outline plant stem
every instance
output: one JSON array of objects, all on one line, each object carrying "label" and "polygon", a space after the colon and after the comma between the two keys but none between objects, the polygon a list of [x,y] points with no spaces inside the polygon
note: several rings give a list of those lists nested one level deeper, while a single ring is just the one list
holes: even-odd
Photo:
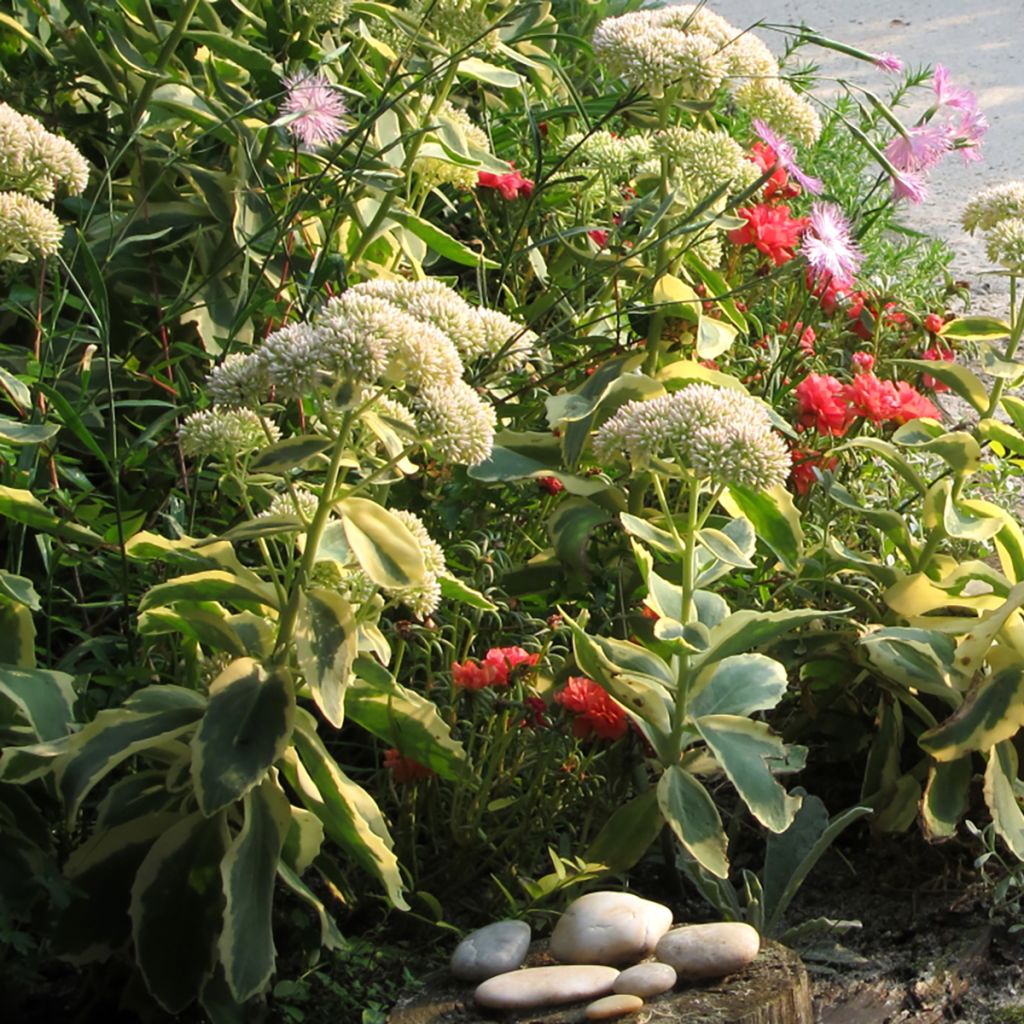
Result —
[{"label": "plant stem", "polygon": [[[1011,275],[1010,283],[1011,334],[1004,355],[1006,361],[1012,360],[1015,354],[1024,332],[1024,314],[1017,310],[1016,294],[1017,290],[1017,276]],[[1000,377],[996,380],[991,393],[989,404],[982,418],[992,417],[998,408],[1005,385],[1005,378]]]}]

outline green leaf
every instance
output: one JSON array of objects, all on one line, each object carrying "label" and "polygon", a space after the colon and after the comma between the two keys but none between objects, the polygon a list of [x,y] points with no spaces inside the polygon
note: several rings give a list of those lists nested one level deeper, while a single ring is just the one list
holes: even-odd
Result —
[{"label": "green leaf", "polygon": [[997,744],[989,753],[984,785],[985,799],[990,811],[995,829],[1017,859],[1024,861],[1024,818],[1017,795],[1018,780],[1018,756],[1013,743],[1007,740]]},{"label": "green leaf", "polygon": [[[0,388],[5,391],[13,404],[21,411],[27,411],[32,405],[31,392],[27,385],[16,376],[4,368],[0,366]],[[0,24],[5,16],[0,15]]]},{"label": "green leaf", "polygon": [[697,542],[715,558],[726,565],[737,568],[753,568],[754,564],[725,532],[713,528],[705,527],[697,532],[696,537]]},{"label": "green leaf", "polygon": [[736,327],[724,320],[716,320],[703,315],[699,320],[697,334],[696,351],[699,358],[710,360],[715,359],[730,349],[734,343],[738,334]]},{"label": "green leaf", "polygon": [[1005,511],[994,515],[989,512],[984,503],[976,505],[971,499],[955,499],[951,490],[946,497],[943,513],[943,527],[950,537],[966,540],[984,541],[992,538],[1001,530],[1005,517]]},{"label": "green leaf", "polygon": [[751,812],[765,827],[774,832],[781,832],[788,828],[801,803],[801,798],[790,796],[774,777],[771,770],[785,764],[787,757],[786,745],[764,723],[733,715],[709,715],[696,720],[695,725],[722,768]]},{"label": "green leaf", "polygon": [[754,712],[774,708],[783,697],[787,688],[787,678],[784,666],[775,660],[759,654],[742,654],[725,658],[715,663],[709,673],[704,673],[698,678],[697,689],[691,694],[687,710],[691,719],[714,714],[747,716]]},{"label": "green leaf", "polygon": [[658,783],[657,790],[658,805],[665,820],[686,850],[696,859],[699,864],[718,878],[726,878],[728,874],[727,841],[717,809],[706,789],[693,775],[676,765],[671,765],[666,769]]},{"label": "green leaf", "polygon": [[623,511],[620,515],[620,520],[627,534],[638,538],[646,543],[651,547],[678,560],[683,556],[684,551],[674,536],[669,532],[654,525],[650,522]]},{"label": "green leaf", "polygon": [[73,709],[76,698],[72,684],[74,678],[63,673],[39,669],[24,669],[3,665],[0,669],[0,694],[15,705],[39,741],[53,740],[67,735],[73,719]]},{"label": "green leaf", "polygon": [[279,862],[278,867],[278,874],[283,883],[297,895],[311,906],[316,913],[320,923],[320,936],[321,944],[328,949],[336,951],[345,949],[347,945],[336,924],[320,899],[301,880],[298,874],[284,862]]},{"label": "green leaf", "polygon": [[652,787],[641,793],[613,812],[587,850],[583,859],[590,864],[603,864],[611,873],[623,873],[637,864],[660,834],[665,822],[659,807],[657,790]]},{"label": "green leaf", "polygon": [[943,634],[923,629],[894,627],[875,630],[862,636],[860,642],[873,666],[890,679],[902,685],[937,695],[958,707],[961,700],[951,680],[955,650],[952,640]]},{"label": "green leaf", "polygon": [[920,747],[939,761],[952,761],[971,751],[988,749],[1013,736],[1024,722],[1024,667],[1008,667],[983,682],[967,696],[961,708],[936,728],[923,733],[919,738]]},{"label": "green leaf", "polygon": [[183,602],[176,602],[175,607],[161,607],[150,609],[140,614],[138,620],[138,630],[141,635],[148,636],[177,632],[196,641],[212,651],[222,651],[237,657],[244,656],[248,653],[237,634],[228,623],[228,617],[223,608],[213,602]]},{"label": "green leaf", "polygon": [[905,481],[920,495],[924,495],[929,486],[917,472],[898,449],[890,442],[882,439],[861,437],[853,439],[835,450],[842,451],[851,448],[863,448],[881,457]]},{"label": "green leaf", "polygon": [[711,648],[696,661],[702,667],[725,658],[746,653],[752,649],[761,647],[804,624],[822,618],[822,613],[814,609],[803,609],[775,612],[759,612],[751,610],[742,610],[731,614],[711,630]]},{"label": "green leaf", "polygon": [[[933,421],[916,419],[900,427],[893,435],[893,440],[900,444],[913,447],[918,450],[938,455],[945,460],[956,473],[964,475],[974,474],[979,467],[981,459],[981,447],[972,434],[962,431],[947,432]],[[937,365],[926,361],[926,365],[933,366]]]},{"label": "green leaf", "polygon": [[683,359],[673,362],[660,369],[656,378],[663,383],[668,391],[675,391],[693,382],[705,382],[747,394],[747,390],[738,379],[728,374],[711,369],[696,361]]},{"label": "green leaf", "polygon": [[319,818],[310,811],[289,804],[290,823],[281,854],[283,861],[299,875],[306,871],[320,854],[324,840],[324,828]]},{"label": "green leaf", "polygon": [[343,518],[345,537],[358,562],[368,577],[379,586],[396,589],[418,586],[425,581],[426,571],[423,556],[416,539],[402,520],[375,502],[365,498],[348,498],[338,503],[337,507]]},{"label": "green leaf", "polygon": [[1015,428],[1001,421],[993,419],[981,419],[977,425],[978,434],[984,441],[995,441],[1002,445],[1010,451],[1017,455],[1024,455],[1024,434]]},{"label": "green leaf", "polygon": [[1000,404],[1009,416],[1018,430],[1024,432],[1024,399],[1011,395],[1003,395],[1000,400]]},{"label": "green leaf", "polygon": [[802,556],[804,536],[800,521],[800,514],[793,502],[791,494],[783,487],[778,486],[769,491],[756,491],[734,484],[719,500],[732,516],[744,516],[752,523],[757,536],[769,547],[788,569],[795,570]]},{"label": "green leaf", "polygon": [[953,362],[916,359],[896,359],[892,361],[930,375],[945,385],[971,405],[980,413],[985,413],[989,403],[988,391],[982,381],[966,366]]},{"label": "green leaf", "polygon": [[474,57],[460,58],[457,63],[457,69],[459,74],[502,89],[518,88],[525,81],[518,73],[499,67]]},{"label": "green leaf", "polygon": [[930,765],[927,785],[921,805],[921,823],[925,837],[930,843],[955,838],[958,823],[968,808],[972,776],[971,755],[967,754],[959,758]]},{"label": "green leaf", "polygon": [[1020,583],[1012,589],[1004,602],[997,608],[983,615],[967,636],[962,639],[958,645],[953,665],[954,679],[961,689],[968,689],[982,668],[989,650],[1000,632],[1014,614],[1024,603],[1024,583]]},{"label": "green leaf", "polygon": [[208,706],[192,742],[192,778],[201,812],[209,817],[242,797],[262,781],[270,767],[283,755],[292,734],[295,709],[294,693],[287,675],[279,670],[269,671],[251,658],[239,658],[227,666],[210,685]]},{"label": "green leaf", "polygon": [[35,651],[36,630],[32,614],[26,605],[0,602],[0,664],[6,664],[26,669],[34,669],[36,664]]},{"label": "green leaf", "polygon": [[0,570],[0,599],[7,598],[35,611],[41,611],[40,598],[34,587],[32,581],[25,577]]},{"label": "green leaf", "polygon": [[289,534],[304,533],[307,527],[298,514],[263,514],[232,527],[222,535],[223,540],[231,542],[241,542]]},{"label": "green leaf", "polygon": [[383,815],[371,796],[345,774],[330,755],[317,735],[312,718],[300,709],[296,718],[295,741],[298,756],[286,755],[284,765],[289,782],[307,808],[320,818],[329,837],[338,844],[361,866],[382,882],[393,905],[399,909],[410,909],[402,893],[402,877]]},{"label": "green leaf", "polygon": [[396,211],[392,214],[405,228],[441,256],[455,263],[466,266],[494,269],[500,265],[479,251],[475,251],[440,228],[432,222],[407,211]]},{"label": "green leaf", "polygon": [[139,603],[140,611],[156,606],[182,601],[224,601],[244,607],[253,604],[278,608],[278,600],[273,588],[268,585],[222,570],[208,570],[178,577],[150,588],[143,596]]},{"label": "green leaf", "polygon": [[131,921],[129,915],[131,887],[137,872],[153,843],[181,819],[178,813],[148,813],[120,824],[100,829],[71,853],[64,868],[64,876],[72,884],[69,902],[57,912],[53,932],[56,956],[77,966],[106,960],[131,937]]},{"label": "green leaf", "polygon": [[130,909],[136,963],[152,996],[168,1013],[180,1013],[188,1007],[216,966],[216,945],[221,926],[222,899],[220,865],[228,844],[228,834],[223,814],[206,819],[197,811],[164,832],[151,846],[136,875],[132,889]]},{"label": "green leaf", "polygon": [[296,653],[303,675],[317,705],[330,723],[338,729],[344,722],[345,692],[350,681],[352,664],[357,652],[358,642],[355,619],[351,605],[336,592],[315,588],[300,594],[295,631]]},{"label": "green leaf", "polygon": [[263,990],[274,971],[276,958],[272,926],[274,887],[281,850],[291,821],[289,801],[275,780],[266,776],[260,785],[246,794],[243,805],[244,817],[242,827],[229,846],[220,866],[225,901],[222,930],[218,942],[219,955],[232,996],[242,1004]]},{"label": "green leaf", "polygon": [[955,319],[946,323],[939,332],[938,336],[942,338],[976,341],[995,340],[1009,336],[1011,332],[1010,326],[1002,320],[983,316],[969,316]]},{"label": "green leaf", "polygon": [[495,612],[499,607],[482,593],[455,577],[445,573],[438,576],[442,597],[447,600],[456,601],[484,611]]},{"label": "green leaf", "polygon": [[58,432],[61,427],[57,424],[32,424],[0,415],[0,442],[4,442],[14,445],[41,445],[53,438]]},{"label": "green leaf", "polygon": [[277,66],[271,56],[234,33],[189,29],[185,35],[208,49],[214,54],[226,58],[251,72],[276,73]]},{"label": "green leaf", "polygon": [[443,778],[455,781],[468,779],[472,775],[462,743],[452,738],[450,728],[442,718],[435,703],[397,682],[389,672],[364,655],[356,660],[355,668],[356,676],[346,693],[346,709],[349,717],[389,745],[398,748],[404,755],[430,768]]},{"label": "green leaf", "polygon": [[76,543],[98,546],[103,544],[102,538],[91,530],[73,523],[67,522],[50,512],[30,491],[0,485],[0,515],[17,522]]},{"label": "green leaf", "polygon": [[578,571],[585,571],[588,566],[586,550],[590,535],[596,527],[611,520],[611,513],[586,499],[573,497],[560,503],[549,518],[548,526],[551,539],[559,558]]},{"label": "green leaf", "polygon": [[194,727],[203,712],[198,707],[181,707],[177,709],[146,713],[119,708],[102,711],[76,734],[67,753],[59,759],[54,770],[58,791],[65,802],[66,819],[70,825],[74,821],[82,801],[94,786],[119,764],[138,753],[176,738]]},{"label": "green leaf", "polygon": [[700,318],[702,299],[689,284],[670,274],[664,274],[655,283],[652,290],[652,301],[654,306],[659,308],[664,315],[683,318],[695,322]]}]

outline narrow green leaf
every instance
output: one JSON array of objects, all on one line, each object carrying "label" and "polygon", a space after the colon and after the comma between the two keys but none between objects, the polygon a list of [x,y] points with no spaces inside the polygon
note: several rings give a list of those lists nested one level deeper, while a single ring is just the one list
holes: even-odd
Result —
[{"label": "narrow green leaf", "polygon": [[440,574],[438,578],[442,596],[445,600],[456,601],[484,611],[495,612],[499,607],[482,593],[455,577],[448,574]]},{"label": "narrow green leaf", "polygon": [[301,880],[299,876],[290,866],[283,862],[278,863],[278,875],[284,884],[313,908],[319,919],[321,944],[326,948],[336,951],[345,949],[347,945],[335,922],[320,899]]},{"label": "narrow green leaf", "polygon": [[89,529],[60,519],[46,508],[30,491],[0,485],[0,515],[17,522],[73,542],[96,546],[102,545],[102,538]]},{"label": "narrow green leaf", "polygon": [[59,431],[61,427],[57,424],[37,424],[27,423],[0,415],[0,442],[4,442],[14,445],[41,445],[52,439]]},{"label": "narrow green leaf", "polygon": [[251,658],[239,658],[223,670],[210,686],[210,697],[206,712],[192,740],[192,778],[201,812],[209,817],[240,798],[261,782],[269,769],[284,753],[292,734],[295,709],[294,693],[288,677],[280,670],[269,671]]},{"label": "narrow green leaf", "polygon": [[313,435],[298,435],[286,438],[256,453],[249,462],[249,470],[254,473],[289,474],[300,468],[331,447],[332,442],[329,438]]}]

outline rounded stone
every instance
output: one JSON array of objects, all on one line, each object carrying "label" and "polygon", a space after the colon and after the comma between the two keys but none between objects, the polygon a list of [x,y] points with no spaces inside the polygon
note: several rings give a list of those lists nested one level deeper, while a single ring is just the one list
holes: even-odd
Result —
[{"label": "rounded stone", "polygon": [[755,959],[760,948],[760,937],[754,928],[744,923],[723,922],[685,926],[671,930],[660,939],[655,950],[657,959],[673,967],[682,981],[717,978],[740,971]]},{"label": "rounded stone", "polygon": [[600,891],[584,895],[573,902],[559,920],[551,936],[549,948],[553,958],[566,963],[622,965],[633,963],[649,955],[654,949],[658,941],[671,927],[673,913],[667,906],[628,893]]},{"label": "rounded stone", "polygon": [[618,994],[601,998],[588,1005],[585,1010],[585,1019],[590,1020],[608,1020],[613,1019],[636,1012],[644,1006],[644,1000],[634,995],[624,994]]},{"label": "rounded stone", "polygon": [[635,965],[622,971],[616,979],[613,988],[614,992],[645,998],[662,994],[672,989],[677,981],[677,971],[669,964],[653,961]]},{"label": "rounded stone", "polygon": [[526,922],[515,920],[502,920],[483,927],[467,935],[457,946],[451,958],[450,967],[452,974],[459,979],[469,981],[482,981],[497,975],[516,970],[522,965],[528,951],[531,938],[531,929]]},{"label": "rounded stone", "polygon": [[615,968],[595,965],[557,965],[517,970],[493,977],[481,983],[475,990],[474,997],[478,1005],[500,1010],[530,1009],[567,1003],[593,1000],[610,993],[618,972]]}]

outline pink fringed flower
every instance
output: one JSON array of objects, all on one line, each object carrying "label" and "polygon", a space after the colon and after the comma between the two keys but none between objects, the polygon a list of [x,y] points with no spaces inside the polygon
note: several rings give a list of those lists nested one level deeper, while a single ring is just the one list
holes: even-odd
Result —
[{"label": "pink fringed flower", "polygon": [[893,197],[894,201],[905,199],[914,204],[918,204],[924,201],[928,194],[927,184],[922,174],[914,172],[903,172],[893,176]]},{"label": "pink fringed flower", "polygon": [[896,55],[886,51],[873,55],[875,67],[881,70],[892,73],[898,73],[903,70],[904,62]]},{"label": "pink fringed flower", "polygon": [[934,124],[920,124],[907,129],[906,134],[897,136],[888,143],[884,152],[887,159],[901,172],[919,173],[927,171],[939,163],[952,147],[952,141],[947,128]]},{"label": "pink fringed flower", "polygon": [[286,129],[306,148],[312,150],[335,141],[344,134],[343,119],[347,111],[342,94],[320,73],[302,73],[283,78],[287,92],[280,109],[280,117],[287,119]]},{"label": "pink fringed flower", "polygon": [[795,151],[790,143],[772,130],[765,122],[759,119],[754,119],[751,124],[755,132],[775,153],[778,163],[808,192],[814,195],[820,195],[824,187],[821,180],[803,172],[797,163]]},{"label": "pink fringed flower", "polygon": [[938,63],[935,67],[933,79],[933,87],[936,99],[936,106],[945,106],[956,109],[968,111],[977,109],[977,100],[975,94],[966,87],[955,85],[950,81],[948,68]]},{"label": "pink fringed flower", "polygon": [[838,205],[824,202],[816,202],[812,206],[808,227],[803,237],[801,250],[815,276],[819,278],[827,276],[835,280],[843,287],[852,283],[863,257],[862,251],[852,237],[849,223]]}]

